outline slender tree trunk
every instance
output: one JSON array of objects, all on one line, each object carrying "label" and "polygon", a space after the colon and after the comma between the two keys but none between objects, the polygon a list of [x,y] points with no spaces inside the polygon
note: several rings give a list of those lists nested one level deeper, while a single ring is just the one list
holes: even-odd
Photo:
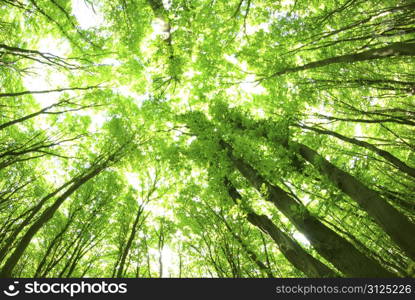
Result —
[{"label": "slender tree trunk", "polygon": [[69,267],[68,271],[65,276],[63,272],[60,277],[66,278],[70,278],[70,277],[74,271],[79,261],[82,257],[82,243],[79,249],[69,263],[68,267]]},{"label": "slender tree trunk", "polygon": [[183,260],[180,249],[178,254],[179,258],[179,267],[178,278],[182,278],[182,272],[183,264]]},{"label": "slender tree trunk", "polygon": [[415,178],[415,168],[410,167],[404,162],[399,159],[390,153],[384,150],[380,149],[373,145],[367,142],[358,140],[356,139],[347,137],[335,132],[326,129],[322,129],[311,127],[304,125],[300,125],[299,127],[303,128],[322,134],[330,135],[339,139],[347,142],[367,149],[374,152],[385,159],[390,162],[397,167],[400,171],[405,173]]},{"label": "slender tree trunk", "polygon": [[0,98],[3,97],[14,97],[31,94],[42,94],[56,92],[70,91],[79,90],[86,90],[95,89],[99,87],[97,86],[90,86],[86,87],[79,87],[65,88],[46,90],[30,91],[26,91],[7,93],[0,93]]},{"label": "slender tree trunk", "polygon": [[[322,175],[327,177],[334,185],[358,203],[392,239],[412,260],[415,260],[415,238],[413,234],[415,231],[415,225],[404,215],[382,198],[378,192],[370,189],[357,179],[351,175],[332,164],[316,152],[305,145],[297,142],[291,142],[291,147],[289,146],[288,137],[283,141],[274,139],[273,142],[279,145],[297,153],[314,166]],[[266,137],[272,136],[272,132],[265,125],[262,130],[257,133]],[[235,127],[240,130],[247,129],[243,124],[242,119],[233,121]]]},{"label": "slender tree trunk", "polygon": [[[336,273],[324,264],[309,254],[295,241],[277,227],[269,218],[264,215],[258,215],[252,211],[247,214],[247,218],[250,223],[267,233],[275,242],[282,253],[293,266],[309,277],[339,277]],[[242,197],[232,184],[227,180],[228,193],[236,204],[237,199],[242,199]],[[268,271],[268,268],[264,269]]]},{"label": "slender tree trunk", "polygon": [[45,112],[55,106],[56,104],[55,105],[51,105],[40,110],[36,112],[25,116],[17,119],[6,122],[7,123],[0,124],[0,130],[2,130],[6,128],[15,124],[20,123],[26,120],[30,119],[39,115]]},{"label": "slender tree trunk", "polygon": [[65,109],[61,111],[50,112],[49,110],[55,107],[61,106],[61,105],[65,103],[70,104],[70,102],[66,100],[63,100],[49,106],[45,107],[38,111],[16,119],[0,124],[0,130],[2,130],[8,127],[25,121],[33,118],[39,115],[46,114],[51,114],[55,115],[62,114],[66,112],[72,112],[81,110],[93,106],[80,106],[76,108],[66,109]]},{"label": "slender tree trunk", "polygon": [[[328,120],[351,122],[362,123],[374,124],[393,123],[401,124],[411,126],[415,126],[415,122],[405,119],[397,117],[391,116],[387,116],[383,115],[384,118],[380,119],[381,118],[377,119],[347,118],[343,118],[319,114],[318,116],[324,118]],[[370,113],[364,112],[362,112],[368,115],[370,115]]]},{"label": "slender tree trunk", "polygon": [[[72,248],[72,245],[67,245],[66,249],[63,249],[63,252],[59,250],[58,257],[57,254],[57,250],[59,249],[55,249],[53,252],[51,261],[48,263],[46,267],[43,271],[39,277],[46,277],[62,260],[66,257],[68,257],[68,254]],[[55,257],[56,255],[57,257],[56,257],[56,260]]]},{"label": "slender tree trunk", "polygon": [[95,242],[94,244],[95,239],[93,239],[82,245],[82,244],[75,258],[72,262],[71,266],[69,270],[65,276],[66,278],[70,278],[81,260],[85,255],[85,254],[93,248],[96,244]]},{"label": "slender tree trunk", "polygon": [[33,208],[29,216],[27,216],[25,220],[9,235],[3,246],[0,250],[0,260],[1,260],[6,256],[8,251],[12,246],[14,242],[15,242],[19,235],[23,230],[30,222],[33,218],[41,209],[46,202],[47,201],[56,195],[65,188],[69,185],[74,182],[74,178],[62,185],[54,191],[46,196],[40,200],[38,204]]},{"label": "slender tree trunk", "polygon": [[54,238],[49,245],[44,255],[35,272],[34,277],[39,277],[39,275],[41,272],[44,265],[49,257],[49,255],[54,247],[58,242],[67,230],[72,222],[73,218],[73,214],[71,217],[66,223],[64,227]]},{"label": "slender tree trunk", "polygon": [[[269,269],[271,269],[271,261],[269,252],[267,246],[267,242],[265,238],[263,233],[261,232],[260,234],[262,243],[263,245],[264,252],[266,260],[266,264]],[[281,271],[277,270],[278,273],[281,273],[279,272]]]},{"label": "slender tree trunk", "polygon": [[127,243],[122,254],[116,275],[117,278],[122,278],[123,276],[125,262],[128,255],[136,234],[138,225],[139,223],[140,217],[142,214],[142,209],[143,208],[139,207],[134,221],[132,227]]},{"label": "slender tree trunk", "polygon": [[87,266],[82,273],[80,277],[80,278],[84,278],[86,274],[90,269],[92,266],[94,262],[94,260],[91,260]]},{"label": "slender tree trunk", "polygon": [[[212,212],[216,215],[222,220],[226,227],[233,237],[240,245],[244,250],[248,256],[257,266],[261,272],[262,273],[266,274],[268,278],[272,278],[274,277],[271,270],[261,261],[259,259],[255,252],[253,252],[237,233],[235,233],[233,229],[226,220],[224,216],[217,213],[212,209]],[[235,192],[237,193],[236,189]]]},{"label": "slender tree trunk", "polygon": [[274,223],[266,216],[250,212],[247,216],[249,222],[267,233],[277,244],[280,250],[291,264],[306,275],[307,277],[318,278],[322,277],[327,278],[339,277],[340,276],[320,261],[315,258],[308,253],[295,241],[276,227]]}]

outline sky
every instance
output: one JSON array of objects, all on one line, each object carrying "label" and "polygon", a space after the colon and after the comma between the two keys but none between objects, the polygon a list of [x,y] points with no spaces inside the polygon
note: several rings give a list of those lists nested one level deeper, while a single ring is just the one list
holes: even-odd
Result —
[{"label": "sky", "polygon": [[82,29],[88,29],[94,27],[98,27],[103,24],[103,18],[100,13],[98,8],[94,5],[94,11],[90,6],[86,5],[86,4],[84,0],[72,0],[72,12],[73,14],[76,18],[79,24]]}]

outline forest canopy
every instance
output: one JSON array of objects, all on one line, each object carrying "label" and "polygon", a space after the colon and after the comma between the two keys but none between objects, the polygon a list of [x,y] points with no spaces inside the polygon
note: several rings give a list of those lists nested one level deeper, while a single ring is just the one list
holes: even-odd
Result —
[{"label": "forest canopy", "polygon": [[220,277],[415,277],[415,11],[415,3],[410,0],[107,0],[0,0],[0,277],[117,277]]}]

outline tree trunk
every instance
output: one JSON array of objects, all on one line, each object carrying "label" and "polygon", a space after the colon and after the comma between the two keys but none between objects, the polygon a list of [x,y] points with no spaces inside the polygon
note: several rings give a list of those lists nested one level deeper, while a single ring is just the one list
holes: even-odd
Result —
[{"label": "tree trunk", "polygon": [[276,227],[274,223],[266,216],[250,212],[247,216],[248,221],[265,232],[277,243],[278,247],[283,254],[292,265],[302,272],[308,277],[315,278],[329,278],[338,277],[340,276],[320,261],[315,258],[308,253],[295,241]]},{"label": "tree trunk", "polygon": [[[269,235],[275,242],[282,253],[293,266],[302,272],[308,277],[316,278],[325,277],[338,277],[338,275],[328,267],[305,251],[300,245],[277,227],[269,218],[264,215],[258,215],[252,211],[247,214],[247,220],[253,225],[257,227]],[[229,194],[236,204],[236,199],[242,199],[242,197],[232,184],[227,180],[227,186]]]},{"label": "tree trunk", "polygon": [[118,278],[122,278],[123,275],[125,262],[135,237],[139,221],[142,214],[142,210],[141,207],[139,207],[133,224],[132,227],[128,240],[121,257],[116,276]]},{"label": "tree trunk", "polygon": [[374,152],[385,159],[390,162],[397,167],[400,171],[405,173],[415,178],[415,168],[410,167],[404,162],[399,159],[390,153],[384,150],[380,149],[373,145],[367,142],[358,140],[356,139],[347,137],[335,132],[328,130],[311,127],[304,125],[300,125],[299,127],[303,128],[322,134],[330,135],[339,139],[347,142],[367,149]]},{"label": "tree trunk", "polygon": [[[291,142],[291,147],[288,146],[288,137],[283,141],[273,140],[273,142],[297,153],[314,166],[323,176],[327,176],[330,181],[338,188],[358,203],[392,239],[412,260],[415,260],[415,238],[413,234],[415,231],[415,224],[410,221],[405,215],[401,213],[380,196],[378,192],[370,189],[357,179],[351,175],[332,164],[316,152],[305,145],[297,142]],[[235,127],[241,130],[246,129],[242,120],[233,120]],[[262,129],[259,134],[265,137],[270,136],[269,129]]]},{"label": "tree trunk", "polygon": [[35,272],[34,277],[39,277],[40,274],[52,250],[61,238],[65,233],[71,224],[73,220],[74,216],[74,214],[72,214],[62,229],[54,238],[50,243],[44,255]]},{"label": "tree trunk", "polygon": [[[264,264],[258,257],[255,252],[251,250],[248,246],[242,239],[233,229],[226,220],[224,216],[218,213],[217,213],[212,209],[211,209],[213,213],[219,217],[223,222],[230,233],[233,237],[239,244],[248,256],[257,266],[261,272],[262,273],[266,274],[268,278],[274,278],[274,276],[271,271],[269,267]],[[232,197],[232,195],[236,195],[236,193],[240,194],[235,190],[233,194],[229,193]],[[229,189],[233,187],[228,187]]]},{"label": "tree trunk", "polygon": [[415,43],[401,42],[396,42],[384,47],[369,50],[358,53],[355,53],[337,56],[317,61],[311,62],[307,64],[300,66],[285,69],[277,72],[268,77],[274,77],[290,73],[311,69],[318,68],[333,64],[344,63],[350,63],[369,60],[380,59],[397,56],[415,56]]},{"label": "tree trunk", "polygon": [[29,91],[25,91],[8,93],[0,93],[0,98],[3,97],[14,97],[31,94],[40,94],[56,92],[70,91],[79,90],[86,90],[95,89],[99,87],[97,86],[90,86],[86,87],[80,87],[64,88],[48,90]]}]

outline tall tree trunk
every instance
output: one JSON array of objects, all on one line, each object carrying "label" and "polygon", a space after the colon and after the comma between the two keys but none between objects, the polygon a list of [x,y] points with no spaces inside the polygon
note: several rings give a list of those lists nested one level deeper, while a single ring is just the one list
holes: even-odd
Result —
[{"label": "tall tree trunk", "polygon": [[228,150],[228,155],[234,166],[259,192],[264,184],[268,191],[268,195],[264,195],[265,199],[275,205],[296,227],[300,232],[304,234],[316,250],[346,276],[357,277],[395,277],[396,275],[382,267],[379,263],[368,257],[353,246],[352,244],[332,230],[321,223],[318,219],[311,215],[305,207],[280,188],[267,182],[262,176],[249,165],[242,160],[233,156],[231,146],[221,140],[221,145]]},{"label": "tall tree trunk", "polygon": [[158,234],[158,251],[159,255],[158,259],[159,265],[159,278],[162,278],[163,276],[163,259],[162,255],[163,255],[162,251],[164,246],[164,232],[163,225],[162,223],[159,231]]},{"label": "tall tree trunk", "polygon": [[134,240],[137,230],[140,218],[142,214],[142,209],[143,208],[139,207],[137,212],[136,217],[133,223],[127,243],[122,254],[116,275],[117,278],[121,278],[123,277],[124,269],[125,262],[130,250],[132,244]]},{"label": "tall tree trunk", "polygon": [[15,124],[20,123],[26,120],[33,118],[46,112],[53,107],[57,105],[58,104],[54,104],[46,107],[34,113],[24,116],[20,118],[9,121],[2,124],[0,124],[0,130],[2,130],[6,128]]},{"label": "tall tree trunk", "polygon": [[34,277],[39,277],[40,274],[51,252],[55,246],[60,240],[61,242],[61,238],[65,233],[71,224],[73,220],[75,214],[72,214],[62,229],[53,239],[50,243],[44,255],[35,272]]},{"label": "tall tree trunk", "polygon": [[74,178],[62,185],[54,191],[46,196],[40,200],[38,204],[33,208],[31,212],[21,223],[18,227],[14,229],[12,233],[9,235],[0,251],[0,261],[6,256],[8,251],[12,246],[20,234],[23,230],[31,221],[35,216],[42,208],[45,203],[69,185],[74,182]]},{"label": "tall tree trunk", "polygon": [[352,138],[347,137],[335,132],[325,129],[321,129],[304,125],[299,125],[299,127],[303,128],[322,134],[330,135],[339,139],[347,142],[367,149],[374,152],[385,159],[390,162],[397,167],[400,171],[405,173],[415,178],[415,168],[410,167],[404,162],[387,151],[378,148],[374,145],[364,141],[362,141]]},{"label": "tall tree trunk", "polygon": [[40,94],[56,92],[70,91],[79,90],[86,90],[95,89],[99,87],[100,86],[89,86],[85,87],[78,87],[64,88],[47,90],[27,91],[16,92],[6,93],[0,93],[0,98],[3,97],[14,97],[31,94]]},{"label": "tall tree trunk", "polygon": [[[224,223],[228,231],[239,244],[248,256],[258,267],[261,272],[262,273],[266,274],[268,278],[273,278],[274,276],[271,271],[269,267],[264,264],[258,257],[255,252],[251,250],[248,246],[243,240],[234,230],[226,220],[224,216],[221,214],[217,213],[212,209],[211,209],[214,214]],[[240,194],[235,190],[233,194],[231,194],[229,190],[228,190],[231,196],[236,194],[234,193],[236,193]],[[229,189],[233,188],[232,187],[228,186],[228,189]]]},{"label": "tall tree trunk", "polygon": [[[39,276],[37,277],[47,277],[49,274],[63,259],[68,257],[69,255],[70,250],[72,250],[72,243],[71,245],[67,245],[66,248],[61,249],[57,249],[58,247],[55,248],[52,253],[52,257],[50,261]],[[57,277],[56,274],[55,277]]]},{"label": "tall tree trunk", "polygon": [[62,114],[66,112],[72,112],[81,110],[90,107],[95,106],[93,105],[86,106],[79,105],[79,107],[75,108],[69,108],[58,111],[50,112],[49,110],[55,107],[57,107],[61,106],[66,103],[67,104],[74,104],[66,100],[62,100],[58,102],[43,108],[38,111],[10,121],[0,124],[0,130],[2,130],[8,127],[25,121],[33,118],[39,115],[46,114],[51,114],[55,115]]},{"label": "tall tree trunk", "polygon": [[290,263],[296,268],[302,272],[308,277],[315,278],[321,278],[319,277],[328,278],[339,277],[339,275],[337,274],[323,263],[309,254],[295,241],[276,227],[274,223],[265,215],[259,215],[250,211],[247,216],[248,221],[269,235],[277,244],[280,250]]},{"label": "tall tree trunk", "polygon": [[390,57],[399,56],[415,56],[415,43],[405,42],[396,42],[384,47],[369,50],[361,52],[337,56],[321,60],[308,63],[304,65],[285,69],[280,71],[276,72],[268,77],[268,78],[301,71],[306,70],[323,67],[331,64],[348,63],[378,59],[382,59]]},{"label": "tall tree trunk", "polygon": [[[309,277],[339,277],[336,273],[324,264],[309,254],[295,241],[277,227],[269,218],[264,215],[259,215],[252,211],[247,214],[247,218],[250,223],[267,233],[275,242],[282,253],[293,266]],[[227,179],[226,185],[228,189],[228,193],[236,204],[237,199],[242,199],[242,197],[233,185]]]}]

